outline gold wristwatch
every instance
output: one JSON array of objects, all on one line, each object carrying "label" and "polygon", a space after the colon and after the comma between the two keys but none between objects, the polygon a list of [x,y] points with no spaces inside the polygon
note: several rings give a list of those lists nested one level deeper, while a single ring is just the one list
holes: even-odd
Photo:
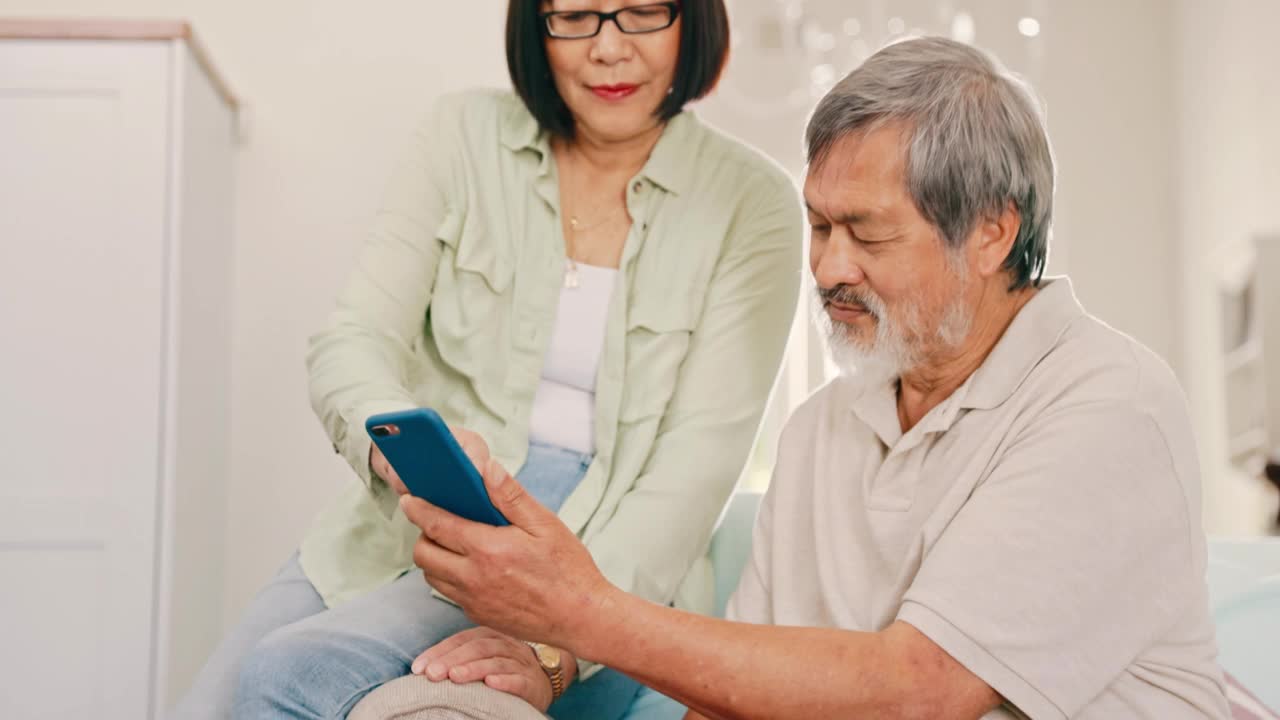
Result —
[{"label": "gold wristwatch", "polygon": [[559,649],[545,644],[529,642],[529,645],[542,669],[547,675],[551,684],[553,695],[553,702],[561,697],[565,690],[565,673],[563,665],[563,655]]}]

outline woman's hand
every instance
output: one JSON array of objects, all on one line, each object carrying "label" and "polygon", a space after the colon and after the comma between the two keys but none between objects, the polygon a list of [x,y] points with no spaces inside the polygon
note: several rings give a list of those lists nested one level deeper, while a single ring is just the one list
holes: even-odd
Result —
[{"label": "woman's hand", "polygon": [[[531,647],[519,640],[485,627],[477,627],[458,633],[423,652],[412,664],[412,673],[425,675],[430,680],[437,682],[447,679],[459,684],[482,681],[489,687],[521,698],[540,711],[545,712],[551,703],[553,694],[550,679],[539,663]],[[565,686],[571,683],[577,671],[576,658],[562,650],[562,664],[565,674]]]},{"label": "woman's hand", "polygon": [[369,463],[374,474],[379,477],[400,496],[408,494],[407,488],[394,469],[387,460],[376,443],[371,444]]},{"label": "woman's hand", "polygon": [[[486,467],[490,457],[488,445],[480,435],[467,429],[455,426],[449,426],[450,432],[478,470]],[[374,473],[383,480],[400,496],[410,493],[393,467],[389,463],[375,442],[371,445],[369,463]]]}]

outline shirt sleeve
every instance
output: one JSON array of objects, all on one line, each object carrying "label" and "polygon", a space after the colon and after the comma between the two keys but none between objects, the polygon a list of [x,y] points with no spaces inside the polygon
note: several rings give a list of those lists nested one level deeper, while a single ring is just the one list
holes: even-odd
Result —
[{"label": "shirt sleeve", "polygon": [[1016,439],[931,548],[904,599],[898,618],[917,628],[1033,720],[1072,717],[1102,691],[1171,626],[1196,594],[1190,585],[1194,581],[1192,533],[1199,520],[1191,518],[1184,488],[1175,466],[1163,433],[1150,416],[1133,407],[1107,402],[1057,411],[1034,423]]},{"label": "shirt sleeve", "polygon": [[382,513],[391,518],[396,506],[396,495],[368,466],[371,441],[363,427],[367,418],[378,413],[415,408],[417,404],[407,385],[407,373],[413,341],[420,334],[432,293],[441,250],[435,235],[446,211],[461,112],[456,95],[439,100],[430,116],[418,128],[388,186],[375,222],[358,256],[356,264],[324,328],[311,337],[307,359],[311,404],[337,451],[345,458],[373,495]]},{"label": "shirt sleeve", "polygon": [[714,526],[740,475],[781,362],[799,294],[802,223],[796,190],[787,180],[758,184],[755,192],[744,195],[745,212],[732,224],[729,237],[715,269],[701,318],[692,333],[671,400],[661,420],[645,466],[629,492],[621,500],[612,519],[587,545],[602,571],[618,588],[666,605],[695,561],[705,554]]}]

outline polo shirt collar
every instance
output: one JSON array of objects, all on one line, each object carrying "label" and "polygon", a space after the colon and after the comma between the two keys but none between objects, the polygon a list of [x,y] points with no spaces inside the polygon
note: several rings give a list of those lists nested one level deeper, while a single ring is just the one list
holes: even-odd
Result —
[{"label": "polo shirt collar", "polygon": [[1074,294],[1070,280],[1063,276],[1047,279],[1039,291],[1019,312],[986,359],[967,381],[968,388],[962,400],[962,407],[972,409],[993,409],[1008,400],[1034,369],[1055,347],[1070,324],[1086,313]]}]

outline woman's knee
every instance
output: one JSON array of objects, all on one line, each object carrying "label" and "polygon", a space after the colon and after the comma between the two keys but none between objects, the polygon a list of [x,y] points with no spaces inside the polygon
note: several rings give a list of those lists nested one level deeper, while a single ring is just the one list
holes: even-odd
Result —
[{"label": "woman's knee", "polygon": [[237,709],[236,716],[252,717],[252,713],[258,710],[300,711],[310,695],[306,686],[315,675],[326,649],[322,640],[310,632],[286,627],[272,632],[261,639],[244,658],[238,676],[235,705]]},{"label": "woman's knee", "polygon": [[252,718],[260,714],[306,718],[325,718],[337,715],[374,687],[407,671],[407,661],[383,645],[364,637],[334,632],[330,629],[289,626],[271,633],[262,639],[246,657],[239,674],[236,701],[236,717]]}]

